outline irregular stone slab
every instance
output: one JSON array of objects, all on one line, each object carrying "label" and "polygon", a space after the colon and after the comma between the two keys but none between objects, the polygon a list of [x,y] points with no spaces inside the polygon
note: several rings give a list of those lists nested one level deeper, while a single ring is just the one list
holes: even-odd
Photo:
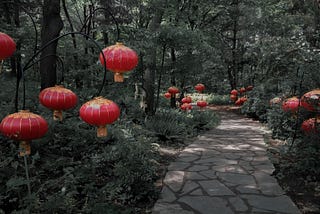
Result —
[{"label": "irregular stone slab", "polygon": [[255,170],[259,172],[263,172],[268,174],[271,175],[274,171],[275,169],[273,165],[269,162],[268,164],[260,165],[255,165],[253,166]]},{"label": "irregular stone slab", "polygon": [[161,203],[157,202],[159,203],[156,203],[152,211],[152,214],[194,214],[194,212],[185,210],[181,208],[181,206],[177,204]]},{"label": "irregular stone slab", "polygon": [[188,206],[202,214],[215,214],[213,213],[222,214],[234,214],[234,213],[227,205],[227,201],[224,200],[220,198],[204,196],[185,196],[181,198],[180,197],[179,201],[184,203],[188,205]]},{"label": "irregular stone slab", "polygon": [[165,184],[171,188],[174,192],[176,192],[180,190],[183,184],[183,180],[185,172],[181,171],[168,171],[166,175],[164,180],[164,184]]},{"label": "irregular stone slab", "polygon": [[248,210],[248,208],[246,204],[244,202],[240,197],[232,197],[228,199],[230,203],[234,208],[237,211],[243,212]]},{"label": "irregular stone slab", "polygon": [[258,186],[254,184],[250,184],[252,185],[242,185],[237,187],[236,190],[243,194],[249,193],[258,194],[260,193]]},{"label": "irregular stone slab", "polygon": [[269,175],[265,173],[261,172],[256,172],[252,174],[256,179],[258,184],[258,186],[262,193],[266,195],[283,195],[284,193],[284,192],[277,182],[277,180]]},{"label": "irregular stone slab", "polygon": [[199,196],[203,196],[204,194],[202,190],[200,189],[202,188],[199,188],[190,193],[190,195]]},{"label": "irregular stone slab", "polygon": [[162,198],[162,201],[167,202],[172,202],[176,200],[177,199],[172,191],[166,186],[165,185],[162,189],[160,198]]},{"label": "irregular stone slab", "polygon": [[229,188],[222,183],[216,180],[211,180],[207,181],[199,181],[200,184],[205,192],[207,192],[208,195],[213,196],[220,196],[235,195]]},{"label": "irregular stone slab", "polygon": [[291,214],[300,214],[299,210],[291,200],[288,196],[285,196],[269,197],[258,195],[241,195],[240,197],[247,200],[250,205],[258,209],[261,209],[269,211],[286,213]]},{"label": "irregular stone slab", "polygon": [[180,195],[184,195],[194,190],[199,187],[199,184],[198,184],[194,182],[189,180],[189,181],[186,182],[182,190]]},{"label": "irregular stone slab", "polygon": [[256,183],[253,177],[254,176],[249,175],[233,173],[225,172],[227,173],[222,172],[218,172],[217,175],[220,178],[225,181],[236,184],[246,185],[253,184],[255,185]]},{"label": "irregular stone slab", "polygon": [[199,165],[195,165],[187,169],[188,171],[193,172],[197,172],[207,170],[210,168],[207,166]]},{"label": "irregular stone slab", "polygon": [[200,174],[208,178],[213,179],[217,178],[216,172],[212,170],[206,170],[208,171],[203,171],[199,172]]},{"label": "irregular stone slab", "polygon": [[231,160],[224,158],[210,158],[206,159],[201,159],[194,162],[194,163],[198,164],[205,163],[211,163],[215,165],[231,165],[236,164],[239,162],[236,160]]},{"label": "irregular stone slab", "polygon": [[191,155],[187,156],[183,156],[178,158],[177,161],[180,162],[191,162],[195,160],[199,159],[199,156]]},{"label": "irregular stone slab", "polygon": [[186,173],[185,171],[185,179],[188,180],[204,180],[207,178],[201,175],[197,172],[191,172],[187,171]]},{"label": "irregular stone slab", "polygon": [[229,165],[227,166],[213,166],[212,169],[219,172],[229,172],[243,174],[249,174],[238,165]]},{"label": "irregular stone slab", "polygon": [[173,171],[180,171],[185,169],[189,167],[190,165],[190,163],[182,162],[174,162],[169,165],[168,170]]}]

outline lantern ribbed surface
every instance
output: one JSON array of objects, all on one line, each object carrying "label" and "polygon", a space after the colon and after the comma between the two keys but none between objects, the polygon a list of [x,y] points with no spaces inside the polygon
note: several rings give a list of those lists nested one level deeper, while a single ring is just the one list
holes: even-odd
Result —
[{"label": "lantern ribbed surface", "polygon": [[299,102],[299,98],[295,97],[291,97],[293,98],[289,98],[285,100],[282,104],[282,109],[286,112],[294,112],[298,110],[300,101]]},{"label": "lantern ribbed surface", "polygon": [[169,87],[168,91],[171,95],[175,95],[175,94],[179,93],[179,89],[177,87],[173,86]]},{"label": "lantern ribbed surface", "polygon": [[[114,78],[115,82],[123,82],[123,73],[127,72],[135,68],[138,63],[138,56],[136,52],[128,47],[127,47],[121,43],[117,43],[104,49],[103,48],[103,53],[106,59],[106,68],[111,71],[115,73]],[[104,60],[102,54],[100,54],[99,58],[102,65],[104,65]]]},{"label": "lantern ribbed surface", "polygon": [[236,95],[238,95],[238,91],[235,89],[234,89],[229,93],[232,95],[238,96]]},{"label": "lantern ribbed surface", "polygon": [[110,100],[106,99],[102,97],[97,97],[82,105],[80,109],[80,116],[82,120],[91,125],[97,126],[98,128],[97,136],[99,137],[106,136],[107,134],[106,127],[104,127],[108,124],[112,124],[115,120],[116,121],[120,115],[120,110],[117,104]]},{"label": "lantern ribbed surface", "polygon": [[190,110],[192,109],[192,105],[189,103],[183,103],[180,107],[180,109],[185,111]]},{"label": "lantern ribbed surface", "polygon": [[314,134],[318,132],[320,123],[320,118],[310,118],[306,120],[301,124],[301,127],[302,131],[306,134]]},{"label": "lantern ribbed surface", "polygon": [[199,100],[198,102],[197,100],[197,106],[201,108],[203,108],[207,106],[207,102],[203,100]]},{"label": "lantern ribbed surface", "polygon": [[183,103],[191,103],[192,102],[192,98],[189,96],[184,97],[181,101]]},{"label": "lantern ribbed surface", "polygon": [[320,103],[320,89],[317,89],[310,91],[304,94],[301,99],[301,106],[307,110],[310,111],[315,111],[318,107],[319,109]]},{"label": "lantern ribbed surface", "polygon": [[77,95],[70,90],[65,88],[62,86],[53,86],[55,87],[50,87],[45,89],[40,92],[39,97],[40,103],[44,106],[50,109],[54,110],[54,119],[61,120],[62,120],[62,110],[66,110],[72,108],[76,106],[78,100]]},{"label": "lantern ribbed surface", "polygon": [[20,156],[29,155],[31,154],[30,142],[31,140],[40,138],[45,135],[48,129],[48,125],[45,119],[38,115],[30,112],[26,110],[19,111],[21,112],[11,114],[5,117],[2,121],[0,125],[0,130],[3,135],[11,139],[20,141]]},{"label": "lantern ribbed surface", "polygon": [[200,83],[195,86],[195,90],[199,92],[200,94],[205,88],[206,87],[202,84]]},{"label": "lantern ribbed surface", "polygon": [[16,49],[16,44],[12,38],[8,35],[4,33],[0,32],[0,60],[3,60],[7,58],[12,56]]},{"label": "lantern ribbed surface", "polygon": [[165,98],[169,99],[171,96],[172,95],[168,92],[167,91],[164,95]]}]

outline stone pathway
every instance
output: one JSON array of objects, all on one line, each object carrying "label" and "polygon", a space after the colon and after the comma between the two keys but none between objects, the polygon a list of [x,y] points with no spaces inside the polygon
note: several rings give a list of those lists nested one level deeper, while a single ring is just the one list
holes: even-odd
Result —
[{"label": "stone pathway", "polygon": [[168,168],[160,198],[156,203],[153,209],[153,214],[222,214],[245,213],[261,213],[295,214],[300,212],[288,196],[286,196],[274,177],[270,176],[275,169],[267,157],[266,146],[263,139],[263,132],[258,122],[238,116],[230,112],[226,113],[221,114],[222,121],[220,126],[202,135],[198,139],[183,150],[176,161],[172,163]]}]

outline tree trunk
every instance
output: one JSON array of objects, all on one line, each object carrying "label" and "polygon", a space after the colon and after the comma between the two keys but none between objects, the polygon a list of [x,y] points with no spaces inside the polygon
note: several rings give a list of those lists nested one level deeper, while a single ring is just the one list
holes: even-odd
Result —
[{"label": "tree trunk", "polygon": [[[175,66],[176,60],[175,49],[173,48],[171,48],[171,73],[170,78],[171,76],[171,82],[172,86],[176,86],[176,82],[175,75],[174,70],[175,72]],[[171,97],[170,101],[170,105],[172,108],[176,108],[177,107],[176,104],[176,96],[172,97]]]},{"label": "tree trunk", "polygon": [[[143,87],[146,91],[146,101],[147,105],[145,110],[146,114],[150,116],[155,114],[154,109],[155,102],[154,104],[155,98],[154,100],[155,88],[155,81],[156,63],[156,59],[157,51],[155,46],[152,46],[154,47],[148,49],[146,53],[146,69],[144,73],[144,83]],[[163,5],[157,8],[149,26],[149,30],[153,33],[154,33],[159,29],[161,22],[164,10],[164,8],[166,1],[161,1]]]},{"label": "tree trunk", "polygon": [[[44,0],[43,11],[43,20],[42,25],[41,38],[42,46],[51,40],[59,36],[60,32],[63,27],[63,23],[61,19],[60,12],[60,0]],[[41,90],[42,90],[48,87],[54,86],[56,83],[56,56],[51,56],[47,57],[40,62],[41,84]],[[58,41],[55,41],[41,52],[41,58],[45,56],[52,55],[56,55],[56,52]]]}]

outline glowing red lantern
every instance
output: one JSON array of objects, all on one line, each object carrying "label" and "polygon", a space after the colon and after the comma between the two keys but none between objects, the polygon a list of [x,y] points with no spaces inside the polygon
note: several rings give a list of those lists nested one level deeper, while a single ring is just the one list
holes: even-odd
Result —
[{"label": "glowing red lantern", "polygon": [[289,98],[285,100],[282,104],[282,109],[286,112],[294,112],[298,110],[299,104],[300,103],[299,98],[295,97],[291,97],[293,98]]},{"label": "glowing red lantern", "polygon": [[234,89],[229,93],[232,95],[238,96],[236,95],[238,95],[238,91],[235,89]]},{"label": "glowing red lantern", "polygon": [[16,44],[12,38],[8,35],[4,33],[0,32],[0,61],[12,56],[16,49]]},{"label": "glowing red lantern", "polygon": [[199,93],[203,93],[202,92],[205,88],[206,87],[202,84],[200,83],[195,86],[195,90],[199,92]]},{"label": "glowing red lantern", "polygon": [[250,86],[247,86],[246,91],[250,91],[253,90],[254,87],[252,85],[248,85]]},{"label": "glowing red lantern", "polygon": [[305,108],[306,110],[311,111],[315,111],[320,105],[320,89],[316,89],[314,90],[313,90],[304,94],[301,99],[301,106]]},{"label": "glowing red lantern", "polygon": [[172,95],[168,92],[167,91],[164,95],[165,98],[169,99],[171,96]]},{"label": "glowing red lantern", "polygon": [[197,100],[197,106],[201,108],[203,108],[207,106],[207,102],[203,100],[199,100],[198,102]]},{"label": "glowing red lantern", "polygon": [[237,99],[237,95],[231,94],[230,97],[230,98],[234,103]]},{"label": "glowing red lantern", "polygon": [[235,105],[240,106],[244,104],[247,100],[247,98],[245,97],[240,97],[242,98],[238,98],[235,103]]},{"label": "glowing red lantern", "polygon": [[175,97],[178,92],[179,94],[179,89],[177,87],[173,86],[171,86],[170,88],[169,86],[168,93],[172,94],[171,95],[171,97]]},{"label": "glowing red lantern", "polygon": [[82,120],[91,125],[97,126],[98,127],[97,131],[97,135],[98,137],[102,137],[107,136],[107,130],[106,126],[107,124],[111,124],[119,118],[120,114],[120,110],[117,104],[110,100],[106,99],[102,97],[97,97],[82,105],[80,109],[80,116]]},{"label": "glowing red lantern", "polygon": [[38,115],[30,112],[26,110],[19,111],[21,112],[11,114],[5,117],[2,121],[0,125],[0,130],[3,135],[11,139],[20,141],[20,156],[29,155],[31,154],[30,142],[31,140],[40,138],[44,136],[48,129],[48,125],[45,119]]},{"label": "glowing red lantern", "polygon": [[301,126],[302,131],[306,134],[314,134],[318,132],[319,131],[320,119],[320,118],[311,118],[309,119],[304,121]]},{"label": "glowing red lantern", "polygon": [[40,92],[39,97],[40,103],[44,106],[48,108],[53,110],[53,119],[62,121],[63,117],[62,112],[64,110],[70,109],[76,106],[78,98],[77,98],[76,94],[71,91],[71,90],[67,89],[62,86],[53,86],[55,87],[50,87],[45,89]]},{"label": "glowing red lantern", "polygon": [[241,93],[245,93],[246,92],[246,88],[243,87],[239,89],[240,94]]},{"label": "glowing red lantern", "polygon": [[[114,81],[117,82],[123,82],[124,78],[123,77],[123,73],[127,72],[135,68],[138,63],[138,57],[137,53],[133,50],[127,47],[121,43],[117,42],[116,44],[103,49],[103,52],[106,59],[106,68],[111,71],[115,73],[114,76]],[[103,56],[101,53],[99,58],[102,65],[104,65],[104,61]]]},{"label": "glowing red lantern", "polygon": [[189,96],[184,97],[181,101],[183,103],[191,103],[192,102],[192,98]]},{"label": "glowing red lantern", "polygon": [[180,110],[181,109],[185,111],[193,109],[192,108],[191,104],[189,103],[184,103],[180,106]]}]

